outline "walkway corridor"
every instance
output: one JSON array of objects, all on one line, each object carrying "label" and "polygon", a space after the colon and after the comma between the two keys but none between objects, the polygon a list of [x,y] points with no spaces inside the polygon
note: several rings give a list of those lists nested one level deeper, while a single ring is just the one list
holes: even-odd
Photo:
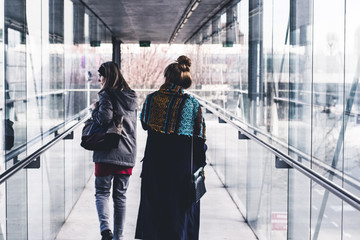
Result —
[{"label": "walkway corridor", "polygon": [[[208,165],[206,169],[207,192],[201,201],[201,211],[200,240],[233,240],[244,239],[248,240],[257,239],[246,223],[221,183],[213,169]],[[67,220],[63,226],[56,239],[59,240],[96,240],[100,239],[99,227],[95,205],[94,192],[94,176],[92,176],[78,201]],[[135,228],[140,196],[140,177],[141,165],[140,160],[142,159],[146,140],[146,134],[138,124],[138,145],[137,164],[133,171],[133,175],[130,179],[130,184],[127,195],[127,216],[125,228],[125,240],[134,240]]]}]

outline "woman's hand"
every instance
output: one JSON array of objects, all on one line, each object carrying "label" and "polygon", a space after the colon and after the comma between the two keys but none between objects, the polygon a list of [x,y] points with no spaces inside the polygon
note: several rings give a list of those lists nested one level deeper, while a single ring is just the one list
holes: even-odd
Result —
[{"label": "woman's hand", "polygon": [[99,107],[99,102],[95,102],[91,107],[92,110],[94,110],[94,109]]}]

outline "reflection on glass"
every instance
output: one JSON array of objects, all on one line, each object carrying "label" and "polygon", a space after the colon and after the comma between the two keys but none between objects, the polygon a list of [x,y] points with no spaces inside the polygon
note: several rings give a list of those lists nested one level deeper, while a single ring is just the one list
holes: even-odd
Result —
[{"label": "reflection on glass", "polygon": [[[43,133],[44,129],[44,125],[43,118],[44,118],[42,89],[44,84],[42,72],[42,60],[45,59],[42,54],[42,26],[41,28],[42,18],[41,14],[37,13],[38,9],[41,9],[41,0],[33,0],[35,1],[26,0],[26,18],[27,24],[26,47],[26,78],[27,82],[26,89],[26,93],[27,119],[26,117],[27,124],[32,127],[27,128],[27,139],[31,139]],[[44,35],[47,36],[44,46],[48,46],[48,32]],[[48,21],[48,15],[44,20]],[[46,69],[44,69],[45,76],[46,78]]]},{"label": "reflection on glass", "polygon": [[[358,19],[358,10],[360,7],[360,2],[355,0],[348,0],[346,3],[346,16],[345,55],[345,107],[344,123],[347,127],[344,136],[344,162],[343,187],[358,197],[360,197],[360,152],[357,142],[360,130],[360,96],[359,92],[360,64],[360,23],[354,19]],[[343,208],[343,233],[344,239],[351,239],[359,235],[360,217],[360,212],[344,203]]]},{"label": "reflection on glass", "polygon": [[288,212],[288,231],[289,239],[299,240],[306,239],[310,239],[310,231],[309,227],[310,223],[310,215],[312,210],[310,198],[311,194],[311,180],[303,175],[303,174],[293,169],[289,169],[289,178],[288,183],[289,187],[288,196],[289,201]]},{"label": "reflection on glass", "polygon": [[[349,205],[345,203],[344,203],[342,208],[341,210],[343,213],[343,221],[342,226],[343,224],[343,239],[356,239],[359,235],[360,214],[360,212]],[[339,211],[341,209],[334,209]]]},{"label": "reflection on glass", "polygon": [[[272,14],[274,24],[272,36],[272,54],[271,51],[271,46],[267,51],[264,61],[266,68],[264,68],[267,84],[265,93],[267,106],[266,113],[266,129],[274,136],[275,136],[284,142],[288,142],[288,115],[289,109],[288,96],[289,68],[289,1],[284,0],[274,2],[273,9],[273,16]],[[265,27],[267,33],[268,31],[269,31],[269,27]],[[269,39],[269,34],[268,32],[267,35]],[[268,46],[271,43],[267,43]]]},{"label": "reflection on glass", "polygon": [[[330,193],[315,183],[312,188],[311,218],[311,227],[312,239],[316,240],[321,239],[337,240],[342,238],[342,220],[343,202],[338,198],[334,195]],[[326,199],[326,202],[323,200]]]},{"label": "reflection on glass", "polygon": [[[162,68],[181,54],[187,54],[192,60],[193,85],[190,91],[207,100],[234,121],[248,126],[249,130],[312,169],[359,197],[360,155],[357,138],[360,132],[360,98],[358,84],[360,72],[360,26],[358,19],[359,0],[338,1],[310,0],[243,1],[223,9],[200,30],[187,45],[154,45],[146,49],[130,44],[122,44],[122,70],[132,87],[145,90],[139,92],[139,106],[148,89],[157,89],[164,82]],[[95,15],[76,0],[5,0],[5,11],[0,21],[4,20],[4,62],[0,62],[4,71],[0,86],[5,90],[0,101],[4,120],[9,121],[8,130],[13,129],[14,144],[11,143],[12,131],[5,135],[5,150],[7,154],[44,132],[72,117],[96,99],[99,87],[97,69],[100,63],[111,60],[111,33]],[[251,141],[237,139],[238,132],[228,124],[220,124],[215,116],[205,112],[207,118],[209,145],[208,156],[238,205],[259,237],[267,239],[323,239],[350,239],[358,236],[359,217],[357,212],[294,169],[275,169],[273,165],[274,156]],[[18,236],[8,235],[9,239],[43,234],[47,238],[51,238],[79,195],[91,169],[85,160],[92,156],[76,149],[78,143],[74,140],[55,146],[56,159],[45,153],[41,170],[29,172],[25,169],[7,184],[7,193],[0,200],[9,215],[0,212],[2,228],[12,232],[19,231]],[[47,190],[41,193],[46,202],[29,210],[27,206],[39,201],[28,192],[38,185],[45,189],[62,189],[57,193]],[[43,229],[33,230],[34,222],[26,218],[42,211]],[[18,161],[11,158],[6,164],[2,161],[0,173]],[[22,204],[4,204],[5,197],[8,203],[14,199],[21,199]],[[24,152],[18,159],[23,159],[28,153]],[[4,219],[10,223],[5,228]],[[49,139],[38,142],[39,146]],[[48,172],[56,177],[50,179]]]},{"label": "reflection on glass", "polygon": [[[96,72],[99,62],[110,61],[112,48],[109,30],[96,19],[96,27],[101,44],[95,47],[91,46],[89,40],[90,35],[89,12],[79,0],[4,0],[5,11],[0,11],[0,22],[4,21],[3,35],[5,40],[0,39],[0,45],[4,52],[4,61],[0,60],[0,65],[4,72],[4,79],[0,78],[3,89],[0,107],[3,113],[1,128],[4,140],[5,160],[1,157],[0,173],[17,163],[53,139],[56,134],[54,128],[58,128],[59,132],[77,122],[66,123],[87,106],[88,91],[90,84],[87,73]],[[61,141],[40,157],[40,169],[22,169],[1,185],[0,196],[1,207],[0,216],[0,240],[6,235],[6,239],[54,239],[70,210],[78,198],[92,171],[89,153],[85,153],[79,146],[79,133],[80,129],[74,139]]]},{"label": "reflection on glass", "polygon": [[[314,1],[313,73],[313,92],[312,157],[313,155],[312,167],[330,180],[340,184],[339,177],[341,178],[343,167],[343,152],[342,147],[344,139],[343,133],[344,128],[347,123],[344,119],[344,104],[343,100],[344,82],[344,23],[335,19],[333,15],[338,13],[339,19],[344,19],[344,3],[340,1]],[[324,215],[328,215],[332,214],[334,206],[341,207],[341,201],[337,199],[332,198],[328,191],[324,191],[324,193],[312,204],[319,210],[312,213],[313,223],[313,238],[316,239],[325,237],[329,239],[338,239],[341,235],[341,229],[335,226],[327,225]],[[341,226],[341,210],[329,218],[336,225]],[[315,187],[313,193],[313,199],[317,196]],[[339,170],[339,172],[330,171],[328,170],[333,168]],[[326,11],[323,10],[325,5],[330,6],[326,8]],[[340,177],[335,175],[340,173]]]},{"label": "reflection on glass", "polygon": [[[27,142],[27,106],[26,102],[27,96],[27,74],[26,67],[27,63],[26,46],[26,18],[25,20],[26,5],[25,0],[7,0],[4,2],[5,10],[5,67],[4,65],[5,73],[5,119],[14,123],[12,126],[14,138],[14,144],[9,144],[10,139],[5,137],[7,148],[7,152],[16,147]],[[26,239],[27,233],[27,205],[26,172],[23,170],[6,182],[6,227],[7,239]],[[7,169],[17,162],[18,157],[5,162],[5,168]],[[23,155],[18,156],[23,158]]]},{"label": "reflection on glass", "polygon": [[[342,152],[339,147],[343,142],[343,137],[342,133],[344,116],[343,114],[344,104],[343,100],[344,80],[344,26],[342,21],[338,21],[338,19],[344,19],[344,5],[342,1],[314,1],[314,19],[313,68],[313,124],[312,131],[313,135],[312,146],[312,154],[314,158],[313,164],[317,165],[317,160],[323,162],[327,165],[342,171],[342,164],[341,160]],[[325,5],[329,6],[326,11],[323,11]],[[333,18],[334,14],[338,14],[338,18]],[[322,174],[326,175],[327,171]]]},{"label": "reflection on glass", "polygon": [[[346,127],[344,135],[344,176],[343,174],[344,187],[360,198],[360,150],[358,146],[357,141],[360,131],[360,90],[359,86],[360,70],[360,23],[354,20],[358,18],[358,10],[360,7],[360,2],[355,0],[346,1],[346,27],[345,64],[345,106],[344,123]],[[349,222],[358,219],[353,223],[357,222],[360,226],[360,218],[348,218]]]},{"label": "reflection on glass", "polygon": [[[24,33],[19,30],[10,28],[10,26],[6,24],[7,35],[5,36],[7,45],[5,53],[5,97],[6,101],[5,108],[5,119],[9,119],[13,124],[12,126],[14,130],[14,144],[9,144],[7,150],[9,150],[25,142],[26,142],[26,121],[27,117],[26,112],[27,108],[25,98],[26,100],[26,56],[24,40]],[[8,10],[5,14],[10,14]]]},{"label": "reflection on glass", "polygon": [[[312,88],[312,43],[311,38],[312,30],[312,1],[305,0],[298,2],[290,0],[288,16],[286,20],[287,26],[286,30],[285,43],[290,46],[288,50],[289,56],[281,67],[285,67],[288,77],[284,76],[286,80],[279,85],[279,98],[287,112],[285,117],[288,121],[288,134],[289,154],[297,160],[302,161],[305,165],[310,166],[310,160],[311,148],[312,144],[311,139],[312,133],[311,124],[312,96],[311,92]],[[309,230],[311,207],[310,209],[311,181],[298,172],[290,169],[289,174],[289,235],[294,239],[299,239],[308,238],[311,234]],[[303,158],[298,157],[298,152],[300,156],[307,156]]]}]

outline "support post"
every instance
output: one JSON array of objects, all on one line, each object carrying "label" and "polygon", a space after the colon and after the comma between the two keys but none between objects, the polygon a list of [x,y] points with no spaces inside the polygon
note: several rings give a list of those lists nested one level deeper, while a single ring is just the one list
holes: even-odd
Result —
[{"label": "support post", "polygon": [[121,40],[117,39],[116,37],[112,37],[113,52],[112,57],[112,61],[116,63],[121,70],[121,47],[120,49]]},{"label": "support post", "polygon": [[212,32],[211,36],[212,40],[212,44],[219,44],[220,42],[220,36],[221,26],[220,17],[216,17],[212,19]]}]

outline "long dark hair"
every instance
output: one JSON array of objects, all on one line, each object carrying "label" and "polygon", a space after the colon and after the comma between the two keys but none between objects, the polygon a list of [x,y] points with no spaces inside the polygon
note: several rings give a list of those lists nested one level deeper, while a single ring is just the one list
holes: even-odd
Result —
[{"label": "long dark hair", "polygon": [[98,93],[100,93],[105,90],[109,90],[118,89],[122,90],[126,89],[130,89],[129,85],[128,85],[120,71],[118,65],[115,63],[111,61],[101,64],[101,65],[99,69],[100,74],[104,76],[105,80],[104,84]]},{"label": "long dark hair", "polygon": [[191,60],[186,56],[183,55],[179,57],[175,63],[172,63],[166,67],[164,72],[164,76],[166,79],[166,81],[173,83],[182,87],[186,89],[190,87],[192,83],[192,78],[190,72]]}]

